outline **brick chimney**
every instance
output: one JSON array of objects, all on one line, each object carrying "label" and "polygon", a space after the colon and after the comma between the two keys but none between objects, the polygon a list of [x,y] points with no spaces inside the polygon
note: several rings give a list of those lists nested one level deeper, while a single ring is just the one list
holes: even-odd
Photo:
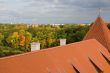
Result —
[{"label": "brick chimney", "polygon": [[60,46],[65,45],[66,45],[66,39],[60,39]]}]

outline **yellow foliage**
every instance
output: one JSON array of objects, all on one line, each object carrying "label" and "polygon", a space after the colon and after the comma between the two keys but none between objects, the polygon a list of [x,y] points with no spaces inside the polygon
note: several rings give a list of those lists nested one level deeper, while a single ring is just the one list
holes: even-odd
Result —
[{"label": "yellow foliage", "polygon": [[25,46],[25,37],[26,36],[22,35],[18,37],[20,37],[20,44],[18,45],[22,46]]}]

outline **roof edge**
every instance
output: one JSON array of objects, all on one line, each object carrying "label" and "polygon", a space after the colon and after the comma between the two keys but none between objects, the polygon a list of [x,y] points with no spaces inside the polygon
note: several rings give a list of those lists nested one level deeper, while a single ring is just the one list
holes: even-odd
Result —
[{"label": "roof edge", "polygon": [[13,55],[0,58],[0,60],[5,59],[17,57],[24,55],[26,55],[36,53],[43,52],[49,50],[55,49],[61,47],[72,45],[80,43],[91,42],[89,41],[94,42],[92,41],[99,43],[96,39],[90,39],[88,40],[84,40],[80,42],[77,42],[65,45],[61,46],[52,47],[50,48],[46,48],[42,50],[34,51],[21,54]]}]

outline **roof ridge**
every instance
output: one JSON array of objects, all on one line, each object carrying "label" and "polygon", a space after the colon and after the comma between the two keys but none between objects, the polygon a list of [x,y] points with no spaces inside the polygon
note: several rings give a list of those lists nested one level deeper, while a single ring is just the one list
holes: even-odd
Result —
[{"label": "roof ridge", "polygon": [[72,45],[82,43],[88,41],[92,40],[90,41],[94,41],[93,40],[98,42],[98,41],[94,39],[89,39],[91,40],[84,40],[84,41],[72,43],[60,46],[53,47],[41,50],[34,51],[21,54],[14,55],[5,57],[0,58],[0,60],[3,59],[11,58],[14,57],[19,56],[17,57],[24,55],[33,54],[34,53],[38,53],[44,51],[50,50],[63,47]]},{"label": "roof ridge", "polygon": [[[107,47],[108,48],[107,39],[106,40],[105,31],[104,30],[102,30],[102,33],[104,34],[104,37],[106,42],[105,43],[106,43]],[[103,25],[106,26],[106,25],[104,25],[105,23]],[[101,22],[100,23],[101,24]],[[103,28],[103,27],[102,27]],[[107,50],[108,50],[108,49]]]}]

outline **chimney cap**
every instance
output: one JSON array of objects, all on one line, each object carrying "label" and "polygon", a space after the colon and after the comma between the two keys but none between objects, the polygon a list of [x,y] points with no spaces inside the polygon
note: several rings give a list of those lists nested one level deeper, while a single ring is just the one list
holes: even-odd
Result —
[{"label": "chimney cap", "polygon": [[39,42],[32,42],[31,45],[35,45],[40,44]]},{"label": "chimney cap", "polygon": [[65,39],[59,39],[62,40],[67,40]]}]

